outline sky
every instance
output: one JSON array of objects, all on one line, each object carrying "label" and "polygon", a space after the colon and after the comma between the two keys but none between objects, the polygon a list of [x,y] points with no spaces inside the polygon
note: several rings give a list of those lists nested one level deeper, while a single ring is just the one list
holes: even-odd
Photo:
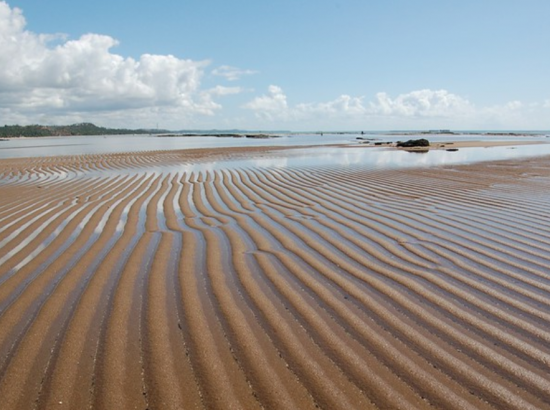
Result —
[{"label": "sky", "polygon": [[34,124],[57,125],[91,122],[101,126],[123,128],[288,130],[296,131],[453,129],[458,130],[550,130],[550,0],[158,0],[152,1],[108,0],[81,2],[65,0],[0,0],[0,124]]}]

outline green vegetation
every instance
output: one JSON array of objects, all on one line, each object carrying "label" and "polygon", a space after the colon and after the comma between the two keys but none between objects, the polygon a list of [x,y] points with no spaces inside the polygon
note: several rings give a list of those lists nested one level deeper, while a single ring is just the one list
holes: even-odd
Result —
[{"label": "green vegetation", "polygon": [[26,126],[10,125],[0,126],[0,138],[27,137],[69,136],[80,135],[111,135],[134,134],[144,134],[166,132],[163,130],[148,130],[140,129],[136,130],[126,129],[116,129],[99,127],[91,123],[82,123],[73,125],[57,126],[33,125]]}]

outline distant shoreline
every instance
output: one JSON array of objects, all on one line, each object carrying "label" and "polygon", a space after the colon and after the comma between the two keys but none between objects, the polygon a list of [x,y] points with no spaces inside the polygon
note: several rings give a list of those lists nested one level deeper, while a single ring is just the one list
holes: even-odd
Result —
[{"label": "distant shoreline", "polygon": [[191,133],[162,133],[155,136],[163,138],[182,137],[205,137],[228,138],[240,138],[263,139],[280,138],[280,135],[273,134],[267,133],[256,134],[238,133],[211,133],[207,134]]},{"label": "distant shoreline", "polygon": [[550,138],[550,130],[537,130],[533,131],[515,130],[449,130],[445,129],[435,130],[373,131],[305,131],[301,132],[291,131],[258,131],[234,129],[228,130],[179,130],[175,131],[163,129],[133,129],[100,127],[90,123],[82,123],[78,124],[56,126],[38,125],[21,126],[17,125],[8,125],[0,126],[0,141],[7,141],[13,139],[28,138],[90,136],[131,135],[152,135],[163,138],[170,137],[206,137],[229,138],[250,138],[261,139],[278,138],[283,136],[304,135],[345,135],[368,136],[376,135],[395,136],[471,136],[500,137],[526,137],[545,136]]}]

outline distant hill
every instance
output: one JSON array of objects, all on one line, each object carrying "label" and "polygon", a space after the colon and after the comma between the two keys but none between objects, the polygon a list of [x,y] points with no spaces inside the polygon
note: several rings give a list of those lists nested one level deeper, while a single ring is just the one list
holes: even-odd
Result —
[{"label": "distant hill", "polygon": [[167,130],[125,129],[120,129],[99,127],[91,123],[79,123],[79,124],[55,126],[39,125],[19,126],[21,125],[6,125],[0,128],[0,137],[6,138],[23,137],[37,137],[60,136],[96,135],[111,135],[134,134],[145,134],[167,132]]}]

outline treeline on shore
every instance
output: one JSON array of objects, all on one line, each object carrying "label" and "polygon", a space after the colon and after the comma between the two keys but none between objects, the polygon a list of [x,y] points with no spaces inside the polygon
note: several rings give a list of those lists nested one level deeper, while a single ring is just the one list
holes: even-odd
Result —
[{"label": "treeline on shore", "polygon": [[161,132],[164,130],[126,129],[119,129],[99,127],[91,123],[81,123],[79,124],[54,126],[44,125],[29,125],[25,126],[17,125],[8,125],[0,126],[0,137],[6,138],[25,137],[38,137],[61,136],[96,135],[111,135],[134,134],[145,134]]}]

